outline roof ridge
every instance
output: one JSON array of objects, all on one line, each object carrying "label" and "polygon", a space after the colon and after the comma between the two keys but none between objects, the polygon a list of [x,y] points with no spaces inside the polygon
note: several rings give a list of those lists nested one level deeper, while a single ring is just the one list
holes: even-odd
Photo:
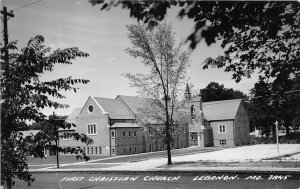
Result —
[{"label": "roof ridge", "polygon": [[123,95],[118,95],[116,96],[121,96],[134,97],[139,97],[137,95],[135,96]]},{"label": "roof ridge", "polygon": [[243,100],[240,98],[236,99],[224,100],[211,101],[207,102],[202,102],[205,103],[224,103],[234,101]]},{"label": "roof ridge", "polygon": [[117,100],[114,98],[110,98],[98,97],[92,97],[95,98],[103,99],[112,100]]}]

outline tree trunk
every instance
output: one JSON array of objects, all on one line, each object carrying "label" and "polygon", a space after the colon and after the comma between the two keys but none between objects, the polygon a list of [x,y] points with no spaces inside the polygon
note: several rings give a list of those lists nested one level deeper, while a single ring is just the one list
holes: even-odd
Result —
[{"label": "tree trunk", "polygon": [[166,135],[167,149],[168,163],[166,164],[170,165],[172,164],[171,155],[171,148],[170,141],[171,143],[170,136],[169,119],[168,104],[168,98],[169,97],[165,96],[165,100],[166,112]]},{"label": "tree trunk", "polygon": [[4,185],[4,189],[12,189],[12,184],[11,180],[7,180],[9,181],[6,181]]}]

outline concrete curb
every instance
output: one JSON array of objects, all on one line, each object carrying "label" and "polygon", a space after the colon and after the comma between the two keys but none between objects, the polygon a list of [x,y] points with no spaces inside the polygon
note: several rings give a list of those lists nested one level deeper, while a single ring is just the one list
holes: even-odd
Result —
[{"label": "concrete curb", "polygon": [[200,167],[202,168],[188,169],[190,170],[177,168],[170,169],[162,168],[158,168],[147,170],[104,170],[100,168],[88,169],[56,169],[32,170],[28,172],[33,173],[91,173],[114,174],[138,174],[142,173],[155,174],[179,174],[177,173],[184,174],[209,173],[225,173],[223,172],[230,173],[262,173],[260,174],[266,173],[271,174],[269,173],[284,174],[300,174],[300,168],[273,168],[241,167]]}]

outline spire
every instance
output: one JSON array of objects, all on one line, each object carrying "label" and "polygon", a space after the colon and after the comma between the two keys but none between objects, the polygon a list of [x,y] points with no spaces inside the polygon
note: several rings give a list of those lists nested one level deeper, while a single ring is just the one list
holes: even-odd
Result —
[{"label": "spire", "polygon": [[188,83],[186,85],[186,89],[184,94],[185,98],[185,100],[190,100],[191,99],[191,95]]},{"label": "spire", "polygon": [[190,91],[188,83],[187,82],[186,87],[185,94],[190,94]]}]

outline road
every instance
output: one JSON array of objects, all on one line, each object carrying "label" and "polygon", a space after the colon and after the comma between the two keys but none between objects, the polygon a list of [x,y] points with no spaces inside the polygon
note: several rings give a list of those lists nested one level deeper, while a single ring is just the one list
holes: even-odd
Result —
[{"label": "road", "polygon": [[[300,185],[299,179],[300,173],[296,174],[267,174],[221,173],[166,173],[152,173],[148,172],[130,173],[126,172],[113,174],[114,173],[87,173],[79,172],[77,173],[44,173],[34,174],[36,180],[29,189],[99,189],[114,189],[118,188],[125,189],[161,189],[159,188],[168,189],[199,189],[204,188],[215,189],[219,188],[226,189],[242,188],[253,189],[258,189],[262,188],[267,189],[299,189]],[[28,188],[24,182],[17,180],[14,188],[19,189]]]}]

